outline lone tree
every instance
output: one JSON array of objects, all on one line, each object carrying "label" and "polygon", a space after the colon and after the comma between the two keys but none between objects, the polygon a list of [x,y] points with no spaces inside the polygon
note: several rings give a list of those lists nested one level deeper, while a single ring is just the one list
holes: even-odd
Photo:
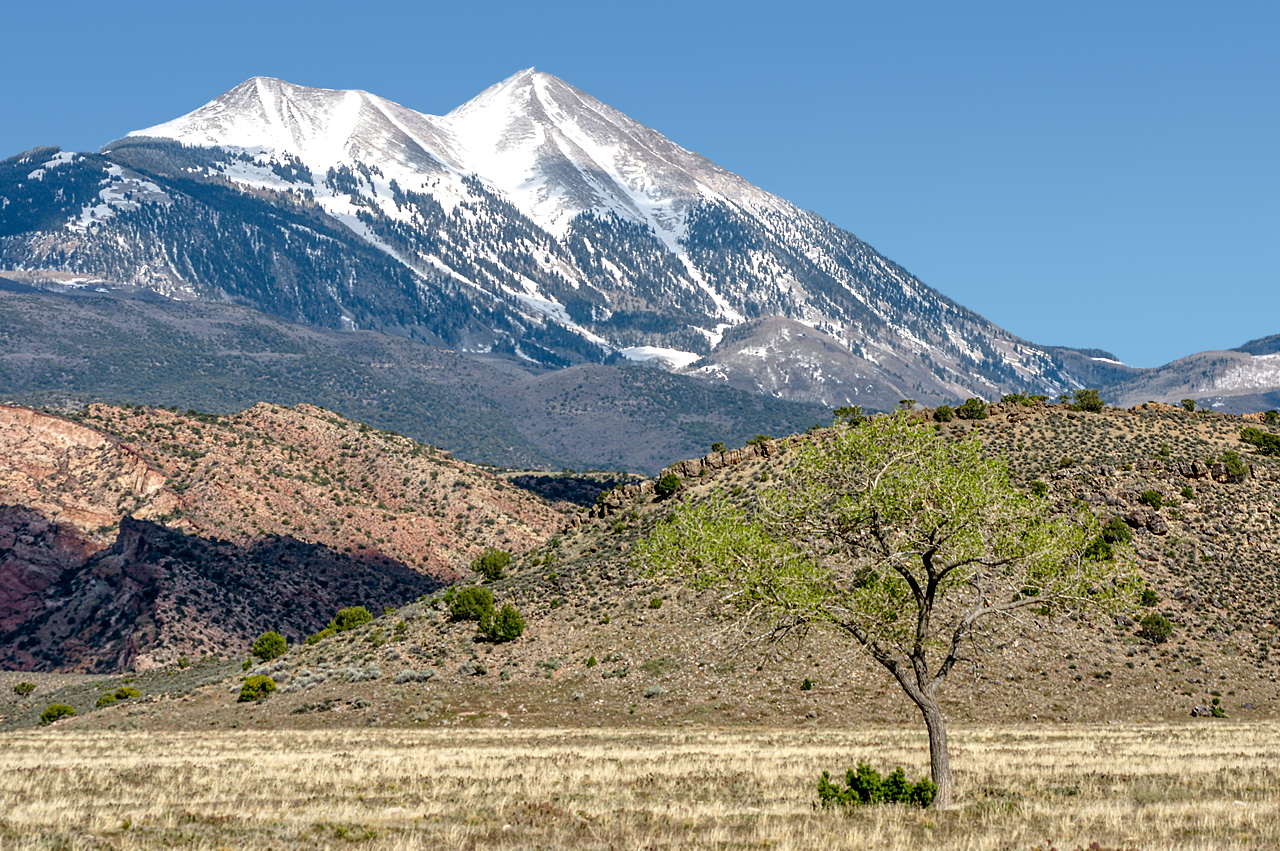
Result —
[{"label": "lone tree", "polygon": [[830,627],[855,641],[889,672],[921,712],[929,735],[931,776],[938,789],[937,806],[950,806],[953,793],[946,728],[938,691],[977,632],[1026,609],[1040,617],[1056,610],[1125,608],[1137,585],[1120,562],[1085,557],[1086,546],[1098,533],[1097,521],[1088,512],[1072,517],[1055,515],[1048,500],[1021,493],[1011,485],[1005,462],[984,457],[978,439],[948,443],[906,411],[853,426],[838,424],[821,439],[798,445],[777,485],[762,492],[748,512],[720,498],[677,510],[635,549],[637,562],[647,570],[679,575],[697,587],[719,589],[743,614],[765,616],[774,636],[811,627]]}]

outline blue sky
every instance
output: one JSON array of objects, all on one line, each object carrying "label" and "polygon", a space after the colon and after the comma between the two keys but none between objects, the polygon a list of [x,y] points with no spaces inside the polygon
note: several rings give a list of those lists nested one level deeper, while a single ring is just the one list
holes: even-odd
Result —
[{"label": "blue sky", "polygon": [[0,157],[42,144],[93,150],[129,131],[182,115],[253,75],[268,75],[311,86],[366,89],[424,112],[443,113],[513,72],[531,66],[556,75],[731,170],[849,230],[942,292],[1032,342],[1105,348],[1133,365],[1146,366],[1280,332],[1280,7],[1273,3],[1092,2],[846,3],[485,3],[297,2],[192,4],[70,1],[51,6],[23,2],[0,13],[7,37],[0,94]]}]

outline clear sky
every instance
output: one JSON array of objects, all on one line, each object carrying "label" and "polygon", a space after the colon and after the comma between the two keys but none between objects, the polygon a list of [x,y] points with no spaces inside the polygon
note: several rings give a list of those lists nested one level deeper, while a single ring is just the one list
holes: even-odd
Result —
[{"label": "clear sky", "polygon": [[65,0],[55,4],[7,3],[0,14],[5,43],[0,84],[0,158],[43,143],[84,150],[190,111],[251,76],[266,74],[306,86],[366,89],[423,112],[443,113],[525,66],[551,72],[723,166],[858,235],[936,289],[1034,343],[1106,348],[1133,365],[1152,366],[1201,350],[1230,347],[1280,331],[1280,7],[1275,2],[912,2],[484,2],[154,2]]}]

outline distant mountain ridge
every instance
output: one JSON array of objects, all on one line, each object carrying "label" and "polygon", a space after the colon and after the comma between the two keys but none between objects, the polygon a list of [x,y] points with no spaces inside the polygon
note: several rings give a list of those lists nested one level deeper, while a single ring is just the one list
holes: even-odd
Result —
[{"label": "distant mountain ridge", "polygon": [[1089,384],[1117,359],[1028,343],[946,298],[847,232],[759,188],[551,75],[527,68],[443,116],[426,115],[366,92],[314,89],[258,76],[186,115],[130,134],[93,155],[38,148],[0,164],[0,268],[77,275],[179,298],[236,302],[294,321],[334,328],[380,330],[431,344],[558,368],[589,362],[645,361],[753,392],[828,406],[854,404],[885,410],[904,398],[935,402],[1012,392],[1056,394]]}]

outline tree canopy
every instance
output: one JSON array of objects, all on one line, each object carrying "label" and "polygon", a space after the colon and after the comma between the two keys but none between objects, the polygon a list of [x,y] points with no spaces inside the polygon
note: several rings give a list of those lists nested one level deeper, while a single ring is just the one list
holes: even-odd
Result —
[{"label": "tree canopy", "polygon": [[952,789],[944,723],[937,691],[978,629],[989,622],[1027,612],[1039,617],[1064,609],[1126,607],[1135,585],[1122,559],[1088,557],[1085,550],[1098,533],[1098,523],[1086,509],[1063,516],[1046,499],[1024,494],[1012,485],[1005,462],[986,457],[976,437],[949,443],[907,411],[853,425],[842,423],[793,447],[777,483],[745,507],[721,497],[677,510],[635,549],[638,562],[649,570],[678,575],[697,587],[718,589],[743,612],[767,617],[776,633],[812,626],[832,628],[855,640],[890,673],[921,711],[930,735],[931,767],[940,806],[950,805]]}]

